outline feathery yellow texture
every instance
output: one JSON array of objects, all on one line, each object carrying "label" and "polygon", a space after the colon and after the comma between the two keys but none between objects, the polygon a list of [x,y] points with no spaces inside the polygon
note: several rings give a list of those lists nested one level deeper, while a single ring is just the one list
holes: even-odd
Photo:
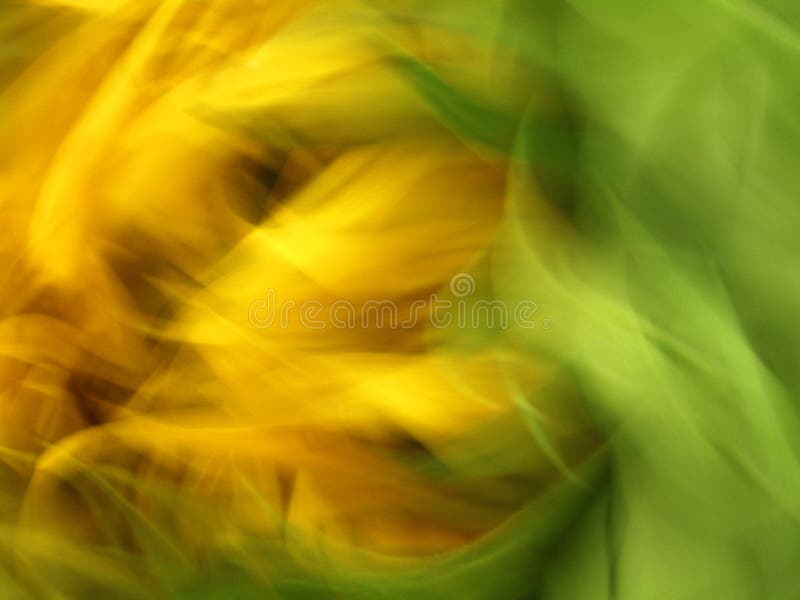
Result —
[{"label": "feathery yellow texture", "polygon": [[[456,138],[397,68],[395,58],[413,56],[482,94],[502,95],[494,48],[453,25],[422,17],[411,2],[390,11],[367,1],[78,1],[31,4],[9,14],[26,34],[31,52],[3,72],[0,166],[1,369],[0,440],[8,473],[3,515],[16,544],[14,566],[34,589],[52,576],[81,573],[124,585],[136,570],[99,546],[192,563],[218,547],[236,547],[251,538],[269,540],[302,557],[389,567],[400,556],[416,558],[465,546],[498,526],[559,474],[517,417],[519,395],[543,388],[557,376],[545,364],[531,365],[509,349],[459,344],[451,335],[425,326],[311,330],[293,321],[285,327],[257,328],[249,320],[250,305],[273,289],[281,301],[391,300],[404,310],[438,292],[446,294],[449,277],[473,265],[492,241],[505,208],[506,159]],[[580,462],[594,444],[571,411],[542,404],[535,409],[568,462]],[[431,464],[447,476],[430,475]]]}]

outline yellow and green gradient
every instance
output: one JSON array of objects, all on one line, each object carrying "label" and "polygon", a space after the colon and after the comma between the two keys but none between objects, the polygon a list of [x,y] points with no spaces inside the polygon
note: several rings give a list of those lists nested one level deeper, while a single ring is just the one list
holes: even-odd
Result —
[{"label": "yellow and green gradient", "polygon": [[[787,600],[800,596],[800,183],[800,9],[790,0],[4,0],[0,13],[0,600],[298,599]],[[341,319],[367,306],[412,320]],[[456,318],[441,320],[440,307],[452,307]],[[267,311],[292,309],[285,321]]]}]

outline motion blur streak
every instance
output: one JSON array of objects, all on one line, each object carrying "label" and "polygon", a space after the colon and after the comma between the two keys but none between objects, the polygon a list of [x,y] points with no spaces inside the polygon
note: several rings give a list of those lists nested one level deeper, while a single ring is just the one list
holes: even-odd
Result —
[{"label": "motion blur streak", "polygon": [[[800,426],[797,397],[800,392],[800,187],[795,176],[800,147],[800,13],[793,0],[178,0],[6,0],[0,7],[0,599],[537,598],[552,600],[788,599],[800,596]],[[270,290],[299,304],[391,302],[403,314],[422,309],[414,327],[312,327],[293,317],[284,326],[254,327],[251,307]],[[431,298],[447,298],[459,273],[476,284],[460,301],[534,305],[537,327],[433,327]]]}]

